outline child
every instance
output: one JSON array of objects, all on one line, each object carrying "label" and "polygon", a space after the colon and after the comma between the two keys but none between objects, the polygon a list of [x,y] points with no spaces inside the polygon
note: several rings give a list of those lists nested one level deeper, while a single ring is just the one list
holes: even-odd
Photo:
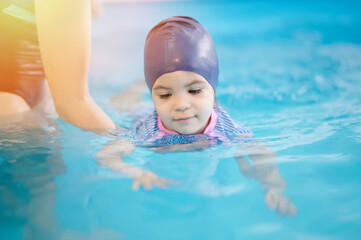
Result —
[{"label": "child", "polygon": [[188,17],[171,17],[161,22],[150,31],[147,37],[144,54],[145,72],[145,79],[151,94],[155,109],[152,115],[138,122],[135,127],[135,135],[122,133],[121,135],[137,145],[156,146],[190,143],[198,141],[208,141],[212,143],[243,141],[245,137],[252,136],[252,130],[234,122],[226,112],[215,103],[215,91],[218,81],[218,60],[212,39],[206,29],[197,21]]},{"label": "child", "polygon": [[281,213],[294,213],[294,207],[286,198],[282,197],[282,193],[286,186],[283,178],[279,175],[277,167],[273,163],[271,168],[265,167],[271,163],[266,158],[273,158],[274,154],[266,147],[249,139],[253,135],[250,129],[234,122],[231,118],[215,101],[215,91],[218,81],[218,58],[211,37],[205,28],[195,19],[188,17],[170,17],[157,24],[149,33],[146,40],[144,55],[145,73],[145,80],[150,91],[155,108],[153,114],[135,123],[134,131],[121,131],[117,133],[122,139],[107,144],[104,149],[97,153],[99,163],[113,170],[134,177],[133,189],[138,189],[141,184],[147,189],[151,188],[153,184],[163,187],[172,180],[159,178],[152,172],[142,170],[122,161],[122,156],[129,154],[134,151],[136,145],[151,147],[155,150],[196,150],[222,143],[242,143],[245,150],[250,158],[263,164],[252,167],[247,163],[242,154],[237,155],[236,159],[241,172],[250,177],[257,177],[265,186],[270,183],[266,193],[266,202],[272,208],[278,206]]}]

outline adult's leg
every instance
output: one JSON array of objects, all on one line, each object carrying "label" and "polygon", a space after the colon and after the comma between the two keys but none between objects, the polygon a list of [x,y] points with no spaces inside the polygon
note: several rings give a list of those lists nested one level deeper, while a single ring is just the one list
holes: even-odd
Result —
[{"label": "adult's leg", "polygon": [[30,110],[31,108],[30,107],[24,99],[20,96],[16,94],[7,92],[1,92],[0,90],[0,115],[8,115],[22,113]]}]

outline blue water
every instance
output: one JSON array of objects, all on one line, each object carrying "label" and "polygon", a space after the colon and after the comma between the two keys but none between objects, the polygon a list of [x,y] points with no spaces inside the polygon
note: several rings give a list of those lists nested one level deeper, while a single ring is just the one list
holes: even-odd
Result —
[{"label": "blue water", "polygon": [[276,154],[275,163],[288,185],[284,193],[298,209],[297,216],[278,215],[277,210],[270,210],[265,203],[265,191],[260,182],[241,173],[233,156],[234,146],[221,146],[200,152],[157,153],[141,148],[125,158],[126,162],[152,171],[159,176],[175,180],[180,185],[170,185],[165,189],[155,187],[149,191],[142,189],[135,191],[131,190],[132,180],[97,165],[95,155],[111,138],[82,131],[59,120],[42,129],[30,129],[15,127],[0,130],[0,239],[220,239],[359,239],[361,234],[361,34],[361,4],[356,1],[192,1],[188,2],[158,3],[109,4],[105,6],[103,17],[93,22],[93,47],[90,77],[90,89],[97,103],[121,126],[125,117],[109,104],[111,96],[122,91],[142,77],[144,40],[149,29],[167,16],[188,15],[196,18],[208,29],[214,40],[220,63],[220,77],[216,100],[235,119],[252,127],[258,140],[267,144]]}]

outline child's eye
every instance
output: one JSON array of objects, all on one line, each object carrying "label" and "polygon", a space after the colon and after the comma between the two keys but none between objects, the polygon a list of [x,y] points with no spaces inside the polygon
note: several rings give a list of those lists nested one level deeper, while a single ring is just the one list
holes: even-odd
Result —
[{"label": "child's eye", "polygon": [[169,93],[167,94],[161,94],[158,96],[162,99],[166,99],[170,97],[172,95]]},{"label": "child's eye", "polygon": [[201,89],[194,89],[187,91],[191,94],[197,94],[201,92]]}]

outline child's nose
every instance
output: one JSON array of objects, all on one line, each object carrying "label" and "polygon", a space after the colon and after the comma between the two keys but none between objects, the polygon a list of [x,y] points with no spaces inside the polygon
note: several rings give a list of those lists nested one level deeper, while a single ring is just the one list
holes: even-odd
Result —
[{"label": "child's nose", "polygon": [[190,108],[191,105],[188,99],[185,97],[180,96],[175,99],[174,108],[177,111],[184,111]]}]

